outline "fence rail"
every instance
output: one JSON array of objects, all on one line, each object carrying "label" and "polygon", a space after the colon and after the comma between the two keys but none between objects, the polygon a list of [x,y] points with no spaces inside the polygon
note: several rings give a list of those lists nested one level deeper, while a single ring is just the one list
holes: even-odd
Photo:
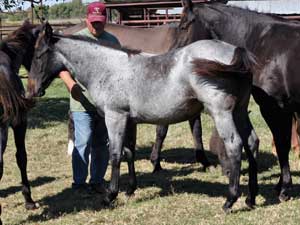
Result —
[{"label": "fence rail", "polygon": [[[1,40],[14,31],[20,27],[20,25],[2,25],[0,28],[0,40]],[[55,23],[50,25],[56,30],[62,29],[72,26],[76,25],[76,23],[57,23],[55,25]]]}]

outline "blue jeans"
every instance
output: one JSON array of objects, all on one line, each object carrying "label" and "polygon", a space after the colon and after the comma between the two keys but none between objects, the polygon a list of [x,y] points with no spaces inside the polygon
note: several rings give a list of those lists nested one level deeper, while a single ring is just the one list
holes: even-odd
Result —
[{"label": "blue jeans", "polygon": [[72,155],[72,159],[73,179],[75,185],[85,183],[88,175],[89,155],[91,155],[90,174],[90,183],[95,184],[101,184],[104,180],[105,173],[107,169],[109,157],[108,146],[108,139],[107,130],[105,124],[104,118],[100,117],[96,112],[72,112],[74,123],[74,149]]}]

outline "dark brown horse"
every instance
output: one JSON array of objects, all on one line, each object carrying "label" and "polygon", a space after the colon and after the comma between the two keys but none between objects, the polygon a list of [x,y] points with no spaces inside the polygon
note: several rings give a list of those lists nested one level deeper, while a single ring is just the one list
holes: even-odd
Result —
[{"label": "dark brown horse", "polygon": [[256,102],[260,107],[261,113],[268,125],[273,135],[281,170],[281,174],[280,179],[276,187],[280,200],[289,200],[289,190],[292,184],[289,163],[289,153],[291,145],[291,132],[293,113],[300,113],[300,79],[299,75],[300,69],[299,62],[300,40],[300,23],[293,21],[293,22],[277,17],[216,3],[210,4],[202,4],[194,7],[190,0],[184,0],[185,7],[183,16],[180,27],[187,28],[195,22],[204,24],[213,37],[246,48],[254,53],[262,66],[253,73],[253,81],[252,94]]},{"label": "dark brown horse", "polygon": [[24,65],[27,70],[30,70],[34,49],[34,45],[40,29],[40,27],[31,24],[26,20],[23,25],[0,43],[0,105],[1,109],[0,128],[0,181],[3,175],[3,155],[6,148],[8,135],[8,127],[11,126],[13,130],[16,148],[17,150],[16,155],[17,163],[21,173],[22,185],[22,193],[25,199],[25,205],[26,209],[36,209],[38,206],[31,198],[30,186],[28,180],[26,168],[27,166],[27,157],[25,145],[25,135],[27,127],[27,110],[34,105],[31,100],[27,100],[24,96],[25,93],[23,85],[18,74],[21,65]]},{"label": "dark brown horse", "polygon": [[[156,54],[165,53],[172,49],[182,47],[197,40],[208,39],[211,37],[209,32],[204,29],[194,29],[194,27],[204,27],[196,25],[186,30],[180,29],[177,24],[173,24],[151,28],[139,28],[107,23],[104,29],[117,37],[123,47],[124,46],[134,49],[138,49],[144,52]],[[189,120],[190,127],[193,135],[195,147],[196,159],[199,162],[203,165],[204,171],[210,164],[205,154],[202,141],[201,122],[200,116],[196,116],[195,118]],[[163,142],[167,134],[168,126],[157,126],[156,133],[156,140],[153,146],[150,158],[154,168],[154,172],[162,169],[160,163],[160,155]],[[86,23],[82,23],[63,30],[64,35],[73,34],[86,27]],[[69,123],[69,127],[72,128],[72,121],[70,118]],[[69,146],[69,150],[73,148]],[[73,136],[69,135],[69,138]],[[73,132],[69,131],[70,134]]]}]

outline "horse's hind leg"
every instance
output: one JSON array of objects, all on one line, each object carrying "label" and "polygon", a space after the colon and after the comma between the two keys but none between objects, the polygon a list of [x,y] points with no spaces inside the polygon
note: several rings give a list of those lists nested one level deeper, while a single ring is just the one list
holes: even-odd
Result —
[{"label": "horse's hind leg", "polygon": [[272,132],[281,169],[281,174],[280,179],[276,187],[277,192],[278,191],[280,201],[287,201],[290,197],[288,192],[292,185],[292,180],[290,172],[289,161],[289,153],[291,145],[291,137],[292,117],[292,113],[287,112],[282,110],[281,108],[274,104],[270,105],[270,101],[268,105],[261,105],[260,108],[262,114],[264,118]]},{"label": "horse's hind leg", "polygon": [[22,185],[22,193],[25,199],[25,208],[28,209],[34,209],[38,208],[38,204],[33,201],[31,197],[31,194],[30,187],[27,175],[27,155],[25,145],[25,136],[27,127],[27,123],[26,121],[22,121],[21,123],[12,127],[14,133],[15,143],[17,150],[16,155],[17,163],[21,173]]},{"label": "horse's hind leg", "polygon": [[209,167],[211,164],[208,160],[205,153],[202,140],[202,130],[201,119],[201,115],[189,120],[189,123],[193,136],[194,143],[196,151],[195,150],[196,156],[196,161],[201,163],[203,166],[203,170],[205,171],[207,167]]},{"label": "horse's hind leg", "polygon": [[128,122],[126,130],[126,136],[124,144],[124,150],[126,159],[128,164],[129,178],[129,186],[126,193],[128,195],[132,195],[136,189],[137,184],[135,170],[134,163],[135,155],[136,135],[136,124],[133,123],[129,121]]},{"label": "horse's hind leg", "polygon": [[237,119],[237,128],[241,136],[243,143],[247,156],[249,164],[248,170],[249,176],[249,184],[248,182],[249,191],[248,195],[246,199],[246,203],[248,207],[253,208],[256,203],[255,200],[258,191],[257,174],[257,162],[256,160],[258,152],[259,144],[259,140],[251,123],[247,112],[247,111],[246,107],[244,110],[237,111],[235,114]]},{"label": "horse's hind leg", "polygon": [[226,212],[229,212],[234,203],[235,203],[240,195],[239,185],[240,175],[241,161],[242,141],[233,120],[232,114],[230,111],[214,109],[209,109],[215,122],[215,125],[220,136],[224,141],[226,152],[230,162],[229,185],[229,192],[225,203],[222,209]]},{"label": "horse's hind leg", "polygon": [[168,125],[164,126],[165,125],[158,125],[156,128],[156,140],[154,145],[153,146],[150,158],[152,164],[154,168],[152,173],[162,170],[161,164],[160,163],[160,159],[161,151],[164,140],[166,137],[168,130]]}]

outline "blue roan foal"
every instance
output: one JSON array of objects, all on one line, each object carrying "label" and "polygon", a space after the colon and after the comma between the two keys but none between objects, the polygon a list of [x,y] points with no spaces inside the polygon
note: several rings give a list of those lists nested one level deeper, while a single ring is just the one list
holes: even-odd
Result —
[{"label": "blue roan foal", "polygon": [[[140,54],[132,54],[132,51],[105,46],[84,37],[65,37],[52,34],[52,27],[47,23],[36,44],[35,54],[29,77],[28,86],[29,96],[40,96],[61,70],[68,69],[87,88],[95,103],[99,113],[104,116],[109,136],[112,171],[109,190],[104,199],[104,203],[109,203],[117,197],[119,188],[120,162],[121,154],[123,150],[128,161],[129,173],[129,187],[127,193],[132,194],[136,188],[136,178],[134,166],[134,153],[136,138],[136,124],[140,123],[163,124],[177,123],[188,119],[198,114],[204,107],[208,110],[215,122],[219,135],[224,139],[227,154],[230,159],[229,192],[224,208],[227,212],[239,197],[239,184],[242,146],[251,150],[252,154],[257,150],[253,140],[256,136],[248,117],[247,109],[252,79],[248,70],[249,64],[255,63],[250,54],[243,49],[218,41],[209,40],[201,41],[163,55],[153,56],[147,56]],[[256,194],[256,187],[250,186],[250,193],[247,199],[248,203]]]}]

